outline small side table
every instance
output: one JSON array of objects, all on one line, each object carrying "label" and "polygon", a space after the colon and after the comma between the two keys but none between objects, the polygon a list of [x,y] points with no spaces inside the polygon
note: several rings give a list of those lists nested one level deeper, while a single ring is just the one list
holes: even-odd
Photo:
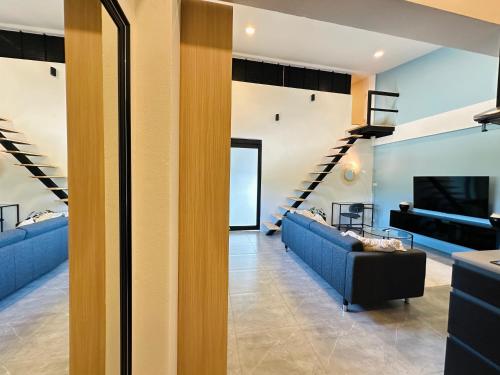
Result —
[{"label": "small side table", "polygon": [[[332,202],[331,211],[331,225],[335,227],[341,231],[344,226],[347,230],[351,225],[346,224],[342,224],[342,213],[347,211],[349,207],[354,204],[363,204],[363,210],[361,214],[361,223],[355,223],[351,226],[361,231],[366,227],[373,227],[374,223],[374,203],[354,202]],[[338,208],[338,223],[334,223],[335,212]],[[367,224],[366,221],[367,211],[370,211],[370,219]]]},{"label": "small side table", "polygon": [[6,208],[15,207],[16,209],[16,215],[17,219],[16,220],[16,224],[19,223],[20,217],[19,208],[19,204],[0,204],[0,232],[3,232],[4,230],[4,220],[5,222],[4,215],[4,209]]}]

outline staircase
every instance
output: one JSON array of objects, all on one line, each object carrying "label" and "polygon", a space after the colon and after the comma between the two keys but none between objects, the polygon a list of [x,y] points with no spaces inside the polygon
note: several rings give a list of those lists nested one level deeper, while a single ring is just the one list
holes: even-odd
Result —
[{"label": "staircase", "polygon": [[57,166],[32,161],[32,158],[42,158],[46,156],[28,151],[20,150],[17,146],[32,146],[32,144],[12,138],[10,136],[21,133],[10,128],[8,120],[0,118],[0,144],[5,148],[2,152],[10,154],[19,162],[14,165],[26,168],[30,173],[32,178],[38,179],[44,186],[56,196],[58,201],[68,204],[68,196],[66,187],[62,187],[56,182],[62,179],[66,179],[66,176],[50,174],[49,172],[44,172],[44,170],[49,170],[57,168]]},{"label": "staircase", "polygon": [[325,157],[327,161],[316,166],[323,168],[319,171],[309,172],[313,178],[303,181],[306,187],[295,189],[298,193],[297,196],[289,196],[287,199],[291,205],[284,205],[279,207],[281,213],[276,213],[272,215],[276,220],[273,222],[265,222],[263,223],[267,230],[266,235],[272,235],[276,232],[281,230],[282,218],[289,212],[298,209],[303,202],[307,200],[308,196],[319,186],[332,171],[335,166],[340,163],[341,159],[345,156],[358,140],[384,137],[394,134],[395,127],[386,125],[372,125],[372,118],[371,114],[375,111],[397,113],[397,109],[376,108],[372,106],[373,96],[380,96],[399,97],[399,93],[369,90],[368,93],[367,118],[367,125],[355,126],[348,130],[348,136],[339,140],[342,144],[331,149],[333,151],[328,153]]}]

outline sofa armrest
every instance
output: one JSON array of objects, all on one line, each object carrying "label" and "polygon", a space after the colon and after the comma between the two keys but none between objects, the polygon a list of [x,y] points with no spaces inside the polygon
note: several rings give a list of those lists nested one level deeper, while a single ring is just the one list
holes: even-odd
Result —
[{"label": "sofa armrest", "polygon": [[373,252],[350,252],[347,257],[346,264],[345,288],[344,297],[349,303],[368,303],[394,299],[400,299],[418,297],[423,295],[426,269],[426,253],[418,250],[410,250],[406,252],[397,251],[393,253]]}]

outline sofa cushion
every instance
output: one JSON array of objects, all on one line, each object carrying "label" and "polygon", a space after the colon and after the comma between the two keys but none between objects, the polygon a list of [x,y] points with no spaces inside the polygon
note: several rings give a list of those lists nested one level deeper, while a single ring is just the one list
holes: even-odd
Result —
[{"label": "sofa cushion", "polygon": [[406,251],[401,240],[395,239],[366,238],[352,231],[348,231],[341,234],[344,236],[349,236],[354,238],[360,241],[363,245],[364,251],[392,252],[397,251]]},{"label": "sofa cushion", "polygon": [[68,225],[68,218],[64,217],[59,217],[57,218],[48,220],[41,222],[23,226],[18,229],[26,232],[26,239],[34,237],[39,235],[56,229]]},{"label": "sofa cushion", "polygon": [[315,222],[315,221],[303,215],[298,214],[290,212],[287,214],[287,218],[288,218],[292,221],[306,228],[309,228],[310,224]]},{"label": "sofa cushion", "polygon": [[0,247],[2,247],[10,245],[14,243],[19,242],[25,239],[26,235],[24,231],[16,229],[14,229],[1,233],[0,234]]},{"label": "sofa cushion", "polygon": [[363,251],[363,246],[361,242],[349,236],[342,236],[341,232],[335,228],[314,222],[309,227],[311,231],[317,234],[323,238],[344,249],[347,251]]}]

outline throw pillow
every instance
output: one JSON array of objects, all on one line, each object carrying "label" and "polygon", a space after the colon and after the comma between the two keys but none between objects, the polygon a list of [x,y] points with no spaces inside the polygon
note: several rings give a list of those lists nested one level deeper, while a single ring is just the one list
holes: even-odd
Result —
[{"label": "throw pillow", "polygon": [[360,241],[363,245],[364,251],[389,252],[400,251],[406,251],[401,241],[396,239],[381,239],[367,238],[363,237],[356,233],[352,231],[348,231],[341,234],[344,236],[350,236]]}]

